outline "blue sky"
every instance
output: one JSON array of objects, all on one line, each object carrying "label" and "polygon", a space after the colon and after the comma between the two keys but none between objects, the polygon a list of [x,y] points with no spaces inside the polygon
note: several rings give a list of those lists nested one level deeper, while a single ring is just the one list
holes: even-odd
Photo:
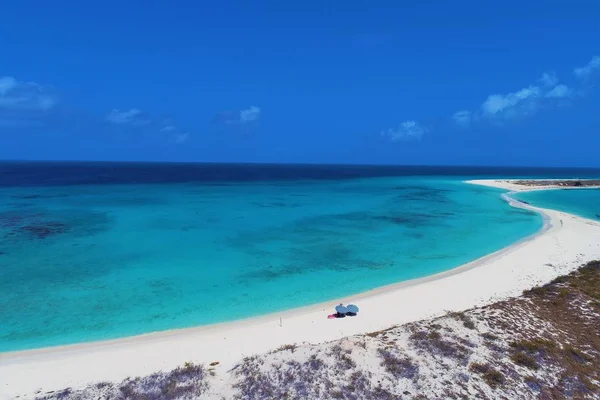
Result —
[{"label": "blue sky", "polygon": [[593,0],[483,2],[479,1],[305,1],[301,2],[273,1],[106,1],[100,2],[4,0],[0,5],[0,159],[350,163],[395,164],[600,166],[600,2]]}]

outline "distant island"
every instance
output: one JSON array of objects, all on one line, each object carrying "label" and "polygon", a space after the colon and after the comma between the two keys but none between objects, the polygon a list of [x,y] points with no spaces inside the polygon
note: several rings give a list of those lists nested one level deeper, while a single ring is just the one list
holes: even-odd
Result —
[{"label": "distant island", "polygon": [[568,189],[591,188],[600,188],[600,179],[513,179],[491,180],[484,179],[482,180],[472,180],[466,181],[467,183],[487,186],[517,192],[548,189]]},{"label": "distant island", "polygon": [[543,186],[554,187],[600,187],[600,179],[592,180],[576,180],[572,179],[558,180],[553,179],[551,180],[518,180],[510,181],[516,185],[520,185],[532,187],[539,187]]}]

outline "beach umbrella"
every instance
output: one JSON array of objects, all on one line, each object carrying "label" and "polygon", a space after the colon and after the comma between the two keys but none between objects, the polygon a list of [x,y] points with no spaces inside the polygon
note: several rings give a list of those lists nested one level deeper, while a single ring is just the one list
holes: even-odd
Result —
[{"label": "beach umbrella", "polygon": [[346,314],[348,311],[348,309],[344,306],[340,304],[341,305],[336,306],[335,308],[336,312],[342,314]]},{"label": "beach umbrella", "polygon": [[359,307],[353,304],[351,304],[346,307],[348,311],[348,312],[353,313],[355,314],[359,312]]}]

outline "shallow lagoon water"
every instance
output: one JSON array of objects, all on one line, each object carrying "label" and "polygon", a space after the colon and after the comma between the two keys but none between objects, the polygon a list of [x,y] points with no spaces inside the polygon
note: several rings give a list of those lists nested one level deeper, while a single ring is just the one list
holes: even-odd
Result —
[{"label": "shallow lagoon water", "polygon": [[551,190],[542,190],[517,193],[513,197],[543,208],[549,208],[574,214],[586,218],[596,220],[600,220],[600,189],[553,189]]},{"label": "shallow lagoon water", "polygon": [[14,350],[114,338],[162,330],[202,325],[265,314],[336,299],[381,286],[445,271],[495,251],[539,230],[543,222],[539,215],[510,207],[500,197],[501,191],[462,183],[456,179],[438,178],[387,177],[343,180],[143,184],[7,187],[0,189],[0,266],[3,278],[0,284],[0,351]]}]

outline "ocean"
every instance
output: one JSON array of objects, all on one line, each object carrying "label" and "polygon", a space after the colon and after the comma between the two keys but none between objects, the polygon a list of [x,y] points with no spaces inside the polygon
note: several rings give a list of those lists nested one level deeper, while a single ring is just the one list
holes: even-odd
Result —
[{"label": "ocean", "polygon": [[473,178],[600,177],[599,170],[447,167],[199,164],[79,163],[0,162],[0,352],[124,337],[143,333],[210,324],[265,314],[342,298],[377,287],[448,270],[502,248],[541,229],[543,219],[537,214],[510,207],[500,197],[501,191],[461,182]]},{"label": "ocean", "polygon": [[566,212],[586,218],[594,220],[600,220],[600,189],[556,189],[518,193],[512,197],[525,201],[540,207],[553,209]]}]

